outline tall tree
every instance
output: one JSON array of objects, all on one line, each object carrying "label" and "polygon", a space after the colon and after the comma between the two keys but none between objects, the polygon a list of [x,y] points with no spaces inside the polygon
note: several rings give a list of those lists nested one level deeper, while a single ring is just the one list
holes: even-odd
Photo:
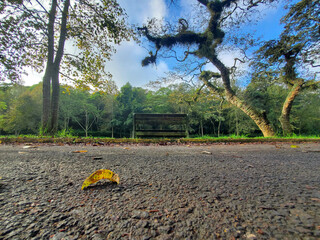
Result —
[{"label": "tall tree", "polygon": [[[236,93],[231,86],[231,71],[220,59],[218,50],[222,45],[227,29],[223,27],[228,23],[244,18],[249,14],[252,9],[260,4],[272,2],[272,0],[256,0],[258,1],[246,0],[242,1],[236,0],[225,0],[221,1],[205,0],[197,0],[199,7],[206,10],[205,16],[208,16],[205,27],[199,22],[197,26],[197,32],[190,30],[188,21],[184,19],[179,19],[179,26],[174,33],[167,33],[160,35],[150,31],[152,26],[146,26],[139,29],[146,36],[148,40],[154,43],[156,49],[155,53],[150,52],[150,56],[146,57],[142,62],[142,65],[147,65],[151,63],[155,63],[159,52],[163,48],[172,49],[174,46],[181,45],[186,47],[185,58],[191,55],[210,62],[218,69],[217,73],[209,71],[202,71],[200,78],[212,92],[220,94],[223,90],[227,101],[241,109],[244,112],[255,122],[262,132],[264,136],[274,136],[275,134],[264,112],[259,112],[246,102],[238,97]],[[217,88],[211,80],[219,77],[223,83],[223,89]],[[191,47],[194,51],[190,51]]]},{"label": "tall tree", "polygon": [[[317,80],[317,74],[319,74],[320,66],[317,62],[320,52],[320,1],[302,0],[297,3],[289,6],[289,11],[282,19],[282,23],[285,23],[285,28],[279,39],[265,42],[263,46],[257,51],[258,55],[258,61],[255,61],[257,67],[256,71],[259,75],[273,73],[274,77],[286,85],[289,91],[287,96],[284,102],[279,120],[281,124],[284,135],[292,135],[293,129],[289,119],[294,101],[303,89],[317,89],[320,85],[319,77]],[[315,74],[312,76],[305,74],[307,67],[318,68],[318,72],[314,69]]]},{"label": "tall tree", "polygon": [[[116,0],[94,0],[96,1],[82,0],[73,1],[67,0],[50,0],[50,2],[42,3],[40,1],[30,2],[13,1],[12,6],[19,6],[19,10],[23,13],[30,13],[27,19],[37,20],[42,23],[41,27],[33,28],[35,32],[39,32],[42,37],[37,41],[38,47],[33,49],[38,57],[37,64],[45,68],[43,80],[43,107],[42,126],[43,130],[49,133],[57,131],[58,121],[59,95],[60,76],[72,81],[77,85],[88,88],[90,85],[96,88],[102,85],[106,86],[106,82],[111,78],[111,74],[104,71],[105,64],[115,50],[113,45],[118,44],[123,40],[129,39],[132,35],[126,24],[124,11],[119,5]],[[66,51],[65,45],[73,46],[71,51]],[[6,4],[7,13],[13,14],[10,10]],[[36,66],[34,64],[24,63],[26,65]]]},{"label": "tall tree", "polygon": [[141,113],[145,112],[146,103],[146,90],[140,88],[132,87],[131,83],[126,83],[121,89],[119,94],[116,98],[116,102],[117,108],[115,116],[113,123],[118,129],[120,133],[120,136],[131,137],[133,122],[133,113]]}]

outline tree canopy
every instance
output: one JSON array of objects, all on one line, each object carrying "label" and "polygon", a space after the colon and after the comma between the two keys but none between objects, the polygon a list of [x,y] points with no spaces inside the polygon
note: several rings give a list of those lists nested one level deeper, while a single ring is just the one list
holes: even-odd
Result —
[{"label": "tree canopy", "polygon": [[[79,86],[87,88],[91,86],[98,88],[102,87],[107,90],[111,75],[104,70],[106,62],[115,50],[114,45],[130,38],[131,30],[127,27],[123,10],[115,0],[87,1],[64,1],[52,0],[48,3],[25,1],[12,1],[4,2],[1,7],[2,14],[9,16],[3,19],[5,24],[2,28],[4,47],[1,54],[1,62],[4,69],[1,74],[12,80],[17,80],[24,65],[40,70],[45,69],[43,80],[43,108],[42,113],[43,131],[50,133],[57,130],[59,99],[59,76],[66,78]],[[15,58],[20,60],[11,65]],[[14,24],[20,24],[18,29]],[[10,36],[5,34],[10,30]],[[69,44],[69,51],[65,48]],[[74,53],[70,52],[70,45]],[[13,48],[14,55],[10,54]],[[9,43],[5,42],[8,38]]]}]

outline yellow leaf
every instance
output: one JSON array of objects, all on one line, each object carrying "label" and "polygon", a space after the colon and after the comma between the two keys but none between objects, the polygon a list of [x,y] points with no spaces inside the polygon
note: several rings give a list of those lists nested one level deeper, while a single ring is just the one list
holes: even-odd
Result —
[{"label": "yellow leaf", "polygon": [[299,146],[295,145],[291,145],[291,148],[301,148]]},{"label": "yellow leaf", "polygon": [[212,155],[212,152],[206,151],[202,151],[201,153],[203,154]]},{"label": "yellow leaf", "polygon": [[81,188],[82,190],[92,184],[102,179],[107,179],[118,184],[119,184],[119,178],[118,174],[113,173],[111,170],[104,169],[100,169],[91,174],[83,183]]},{"label": "yellow leaf", "polygon": [[73,151],[73,153],[86,153],[88,151],[86,150],[80,150],[76,151]]}]

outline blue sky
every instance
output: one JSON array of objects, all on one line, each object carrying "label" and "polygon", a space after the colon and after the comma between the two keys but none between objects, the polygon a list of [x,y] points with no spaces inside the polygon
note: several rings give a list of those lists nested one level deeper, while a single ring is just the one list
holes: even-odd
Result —
[{"label": "blue sky", "polygon": [[[106,70],[112,73],[113,79],[119,88],[127,82],[134,86],[144,86],[150,81],[154,81],[165,76],[165,73],[172,69],[172,61],[165,61],[165,59],[159,59],[156,65],[145,67],[141,67],[141,60],[148,55],[148,43],[144,43],[140,46],[136,43],[132,41],[130,42],[123,42],[117,49],[117,53],[113,55],[112,60],[107,63]],[[130,0],[119,0],[120,5],[126,10],[131,24],[141,25],[146,22],[150,17],[163,18],[168,20],[173,18],[177,19],[185,13],[190,16],[195,0],[180,0],[180,5],[177,5],[176,8],[167,8],[166,0],[138,0],[134,1]],[[254,29],[258,29],[257,35],[264,35],[265,39],[270,39],[277,36],[281,31],[281,27],[279,23],[280,16],[284,13],[282,8],[267,8],[269,9],[264,9],[266,14]],[[43,73],[39,74],[29,69],[29,76],[22,77],[25,85],[31,85],[40,82],[42,79]],[[235,56],[229,53],[221,54],[221,59],[228,65],[232,65]]]}]

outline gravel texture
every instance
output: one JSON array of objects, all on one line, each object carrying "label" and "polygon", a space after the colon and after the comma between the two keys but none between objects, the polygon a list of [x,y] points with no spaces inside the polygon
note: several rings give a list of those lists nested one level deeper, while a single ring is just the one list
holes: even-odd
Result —
[{"label": "gravel texture", "polygon": [[[23,148],[24,145],[0,145],[0,232],[0,239],[91,239],[95,240],[108,239],[288,239],[320,239],[320,147],[318,143],[299,144],[299,148],[294,148],[289,144],[250,144],[195,146],[92,146],[79,145],[65,146],[41,145],[34,148]],[[82,191],[81,184],[93,171],[104,168],[112,170],[120,175],[120,185],[114,184],[107,180],[102,180]],[[87,150],[87,153],[73,153],[77,150]]]}]

